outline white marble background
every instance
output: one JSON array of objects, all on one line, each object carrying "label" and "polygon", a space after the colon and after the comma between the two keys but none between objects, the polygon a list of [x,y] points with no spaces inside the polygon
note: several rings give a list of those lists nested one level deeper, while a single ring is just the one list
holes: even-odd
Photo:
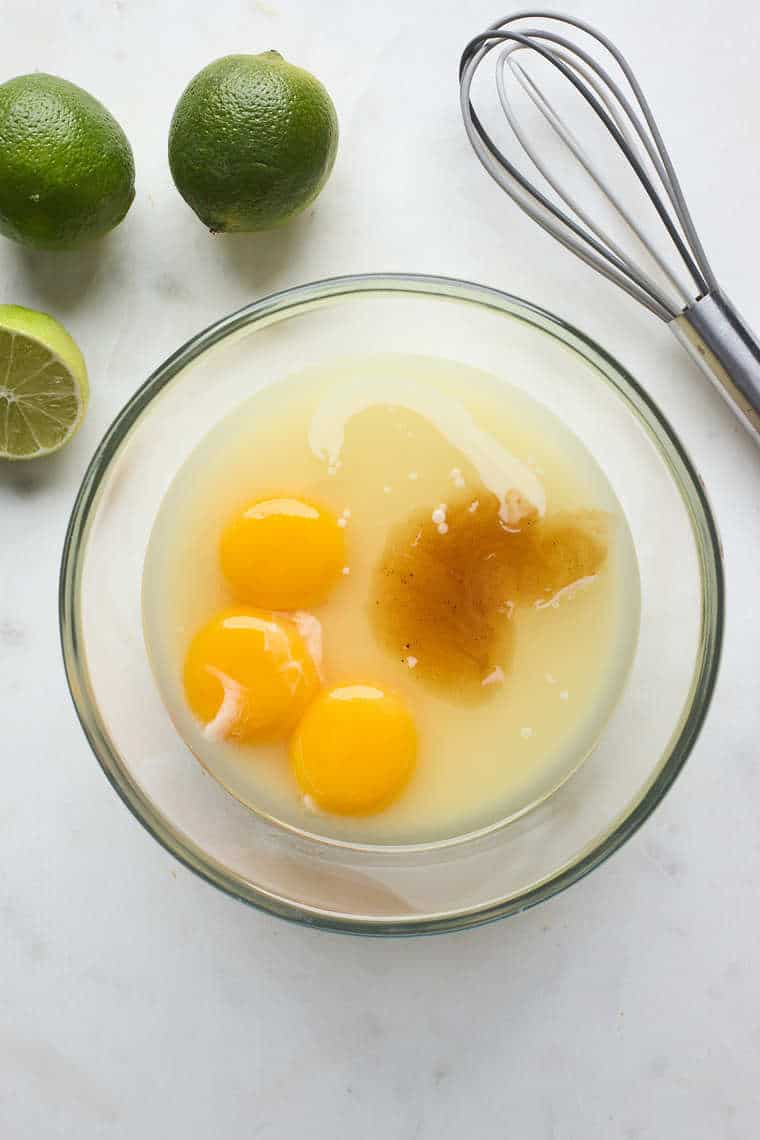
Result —
[{"label": "white marble background", "polygon": [[[497,0],[335,0],[93,1],[3,0],[0,80],[34,68],[62,74],[98,95],[122,122],[137,153],[138,198],[125,224],[103,246],[75,255],[32,255],[0,239],[0,299],[51,310],[68,325],[86,352],[94,389],[88,421],[76,441],[57,461],[0,472],[0,1132],[3,1140],[260,1137],[264,1140],[503,1137],[525,1140],[747,1140],[757,1134],[760,1045],[758,876],[760,872],[759,689],[760,455],[662,328],[562,252],[505,201],[470,156],[457,111],[456,63],[463,42],[503,11]],[[729,607],[724,663],[711,716],[686,771],[654,817],[607,865],[548,905],[487,929],[429,940],[379,942],[308,932],[238,906],[182,869],[142,831],[109,788],[81,735],[67,695],[58,647],[56,592],[60,545],[78,482],[102,431],[134,388],[170,351],[207,323],[267,291],[330,274],[387,269],[459,274],[520,293],[585,328],[649,385],[693,454],[715,506],[725,546]],[[738,305],[760,325],[757,206],[760,193],[759,8],[749,1],[565,0],[573,12],[599,22],[630,54],[659,115],[715,267]],[[280,234],[212,240],[175,194],[164,155],[173,102],[193,73],[217,55],[271,48],[318,73],[334,96],[343,129],[338,164],[316,208]]]}]

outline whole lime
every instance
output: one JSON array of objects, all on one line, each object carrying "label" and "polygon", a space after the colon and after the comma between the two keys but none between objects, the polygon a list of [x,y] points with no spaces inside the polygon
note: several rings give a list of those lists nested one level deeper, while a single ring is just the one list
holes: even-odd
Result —
[{"label": "whole lime", "polygon": [[111,230],[124,218],[134,197],[134,162],[130,145],[120,126],[103,105],[85,91],[64,79],[40,73],[15,77],[0,86],[0,232],[24,245],[45,249],[74,248]]},{"label": "whole lime", "polygon": [[339,138],[336,111],[326,89],[313,75],[287,62],[275,50],[257,55],[231,55],[213,62],[196,75],[181,96],[174,113],[169,134],[169,164],[178,191],[205,225],[214,232],[237,232],[265,230],[285,222],[311,203],[325,184],[334,163]]}]

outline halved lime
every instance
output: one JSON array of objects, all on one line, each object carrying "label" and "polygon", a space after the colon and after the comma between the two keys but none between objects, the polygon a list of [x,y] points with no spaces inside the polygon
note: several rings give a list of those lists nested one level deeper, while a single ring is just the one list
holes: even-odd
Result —
[{"label": "halved lime", "polygon": [[58,450],[72,437],[82,422],[89,396],[89,387],[85,363],[77,345],[59,322],[46,314],[14,305],[0,305],[0,458],[13,460],[32,459]]}]

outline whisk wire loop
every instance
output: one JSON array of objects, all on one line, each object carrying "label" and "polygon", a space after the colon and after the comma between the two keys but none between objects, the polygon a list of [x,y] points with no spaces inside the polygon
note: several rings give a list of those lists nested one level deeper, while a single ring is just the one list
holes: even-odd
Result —
[{"label": "whisk wire loop", "polygon": [[[572,251],[668,323],[693,301],[717,286],[700,243],[674,169],[649,106],[626,59],[605,35],[577,18],[544,11],[524,10],[496,23],[468,43],[460,63],[461,106],[466,129],[476,153],[491,176],[537,222]],[[693,282],[693,293],[648,239],[544,93],[516,58],[518,52],[535,53],[567,79],[590,107],[625,156]],[[665,289],[604,230],[550,172],[519,123],[506,90],[505,71],[507,66],[539,111],[617,213],[668,283]],[[474,75],[484,58],[500,45],[495,75],[499,101],[517,141],[553,193],[571,212],[554,202],[510,160],[484,126],[472,105],[471,90]],[[571,38],[543,28],[514,29],[511,25],[524,19],[556,20],[588,34],[613,56],[631,90],[640,113],[606,68]]]}]

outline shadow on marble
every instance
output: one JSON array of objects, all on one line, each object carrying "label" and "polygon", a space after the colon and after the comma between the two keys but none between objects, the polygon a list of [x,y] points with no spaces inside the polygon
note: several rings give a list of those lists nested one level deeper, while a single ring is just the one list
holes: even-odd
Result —
[{"label": "shadow on marble", "polygon": [[215,234],[213,239],[230,270],[236,274],[245,284],[263,293],[269,292],[274,282],[289,265],[298,263],[300,248],[308,239],[313,217],[312,210],[307,211],[280,227],[265,232],[245,234]]},{"label": "shadow on marble", "polygon": [[20,461],[16,462],[0,461],[0,490],[8,490],[19,498],[31,497],[42,491],[51,484],[60,484],[65,475],[65,468],[71,465],[71,457],[67,457],[65,448],[58,452],[29,461]]},{"label": "shadow on marble", "polygon": [[78,250],[49,251],[28,249],[13,242],[5,242],[5,251],[15,264],[15,289],[21,296],[27,291],[26,287],[35,294],[35,307],[39,307],[60,319],[73,312],[88,300],[101,264],[112,255],[111,234],[90,243]]}]

